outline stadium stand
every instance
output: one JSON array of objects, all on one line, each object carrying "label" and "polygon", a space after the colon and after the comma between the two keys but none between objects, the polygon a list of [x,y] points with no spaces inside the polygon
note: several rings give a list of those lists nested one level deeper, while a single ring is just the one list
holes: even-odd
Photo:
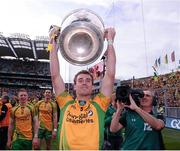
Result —
[{"label": "stadium stand", "polygon": [[[49,64],[49,53],[46,49],[48,44],[48,37],[37,37],[36,40],[30,40],[29,35],[17,33],[13,34],[9,37],[5,37],[1,32],[0,34],[0,91],[0,95],[4,90],[4,88],[14,92],[16,88],[25,87],[32,91],[32,96],[36,96],[35,92],[37,91],[37,95],[40,95],[42,90],[48,87],[52,89],[50,73]],[[121,85],[122,84],[127,84],[134,87],[139,88],[152,88],[156,90],[158,97],[158,104],[163,106],[172,107],[180,107],[180,72],[178,71],[167,74],[163,75],[159,75],[158,78],[151,77],[147,77],[138,79],[134,79],[121,81]],[[93,91],[94,94],[99,93],[100,81],[96,80],[95,83],[95,88]],[[64,86],[73,94],[73,84],[68,84],[68,83]],[[120,84],[118,79],[115,83],[115,87]]]},{"label": "stadium stand", "polygon": [[137,79],[133,79],[122,81],[121,80],[121,84],[126,85],[128,85],[135,88],[151,88],[155,90],[157,94],[156,94],[158,97],[158,104],[162,104],[168,107],[180,107],[180,73],[178,70],[177,72],[167,73],[169,74],[160,75],[155,79],[153,76],[149,77],[141,78]]},{"label": "stadium stand", "polygon": [[[40,97],[42,95],[43,89],[48,88],[52,88],[51,81],[49,65],[49,52],[47,51],[48,41],[48,37],[40,36],[35,38],[37,40],[31,40],[28,35],[25,34],[15,33],[8,37],[3,36],[0,32],[0,96],[3,91],[8,91],[12,96],[16,94],[17,88],[25,87],[30,93],[30,97],[34,97],[36,96]],[[96,79],[95,83],[95,87],[93,91],[94,94],[98,94],[101,81]],[[65,88],[73,95],[73,83],[66,83]],[[120,84],[120,80],[115,80],[115,87]]]},{"label": "stadium stand", "polygon": [[3,36],[2,32],[0,35],[0,47],[1,51],[0,52],[0,56],[6,56],[18,58],[24,58],[22,59],[28,58],[36,60],[43,59],[44,59],[48,60],[49,54],[48,50],[47,52],[46,50],[48,43],[48,37],[42,36],[41,37],[39,36],[36,37],[36,40],[31,40],[29,37],[29,35],[17,33],[11,34],[11,36],[7,37]]},{"label": "stadium stand", "polygon": [[36,97],[41,98],[44,89],[48,88],[52,89],[52,88],[49,65],[49,53],[46,49],[48,44],[48,37],[36,37],[36,40],[30,40],[29,35],[23,34],[18,33],[12,34],[8,37],[3,36],[2,32],[1,34],[0,32],[0,97],[2,93],[2,92],[6,91],[12,98],[16,95],[18,88],[24,88],[28,89],[29,94],[31,98],[32,98]]}]

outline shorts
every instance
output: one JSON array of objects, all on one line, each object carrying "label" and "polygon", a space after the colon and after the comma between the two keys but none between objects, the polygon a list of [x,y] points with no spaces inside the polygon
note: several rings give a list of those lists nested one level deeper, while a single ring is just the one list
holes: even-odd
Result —
[{"label": "shorts", "polygon": [[32,150],[32,140],[19,139],[15,139],[17,140],[13,141],[12,146],[12,150]]},{"label": "shorts", "polygon": [[38,133],[38,138],[41,139],[45,138],[46,139],[51,139],[52,137],[52,131],[50,131],[46,129],[39,128]]}]

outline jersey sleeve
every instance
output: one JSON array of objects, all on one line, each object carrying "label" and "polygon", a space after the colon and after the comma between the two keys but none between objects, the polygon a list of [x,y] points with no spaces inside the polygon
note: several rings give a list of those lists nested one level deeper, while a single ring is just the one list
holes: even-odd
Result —
[{"label": "jersey sleeve", "polygon": [[63,92],[58,96],[57,95],[56,100],[58,104],[58,105],[60,108],[61,110],[65,105],[66,103],[74,99],[73,98],[67,91],[65,91]]},{"label": "jersey sleeve", "polygon": [[103,93],[98,93],[93,100],[95,102],[99,105],[104,112],[107,110],[110,103],[110,98],[105,96]]},{"label": "jersey sleeve", "polygon": [[38,115],[38,112],[35,107],[31,107],[32,115],[33,117]]}]

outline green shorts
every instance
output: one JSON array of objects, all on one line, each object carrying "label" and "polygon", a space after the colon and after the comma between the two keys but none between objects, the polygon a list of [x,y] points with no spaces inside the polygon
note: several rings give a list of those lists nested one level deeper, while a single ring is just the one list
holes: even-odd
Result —
[{"label": "green shorts", "polygon": [[32,150],[32,140],[19,139],[15,139],[17,140],[13,141],[12,146],[12,150]]},{"label": "green shorts", "polygon": [[46,129],[39,128],[38,133],[38,138],[41,139],[45,138],[46,139],[51,139],[52,137],[52,131],[50,131]]}]

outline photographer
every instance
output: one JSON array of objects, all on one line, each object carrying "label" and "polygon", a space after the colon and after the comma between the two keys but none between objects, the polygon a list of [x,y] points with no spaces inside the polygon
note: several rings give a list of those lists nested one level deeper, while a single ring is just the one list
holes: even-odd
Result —
[{"label": "photographer", "polygon": [[[110,128],[111,132],[115,132],[123,128],[125,128],[125,139],[122,145],[121,149],[126,150],[160,150],[164,149],[162,140],[161,131],[164,127],[164,123],[161,119],[157,119],[153,113],[152,111],[153,105],[153,94],[150,90],[145,90],[144,93],[144,97],[143,97],[139,100],[139,104],[138,106],[132,98],[132,94],[130,92],[129,97],[130,105],[128,105],[122,101],[121,100],[117,100],[117,110],[113,117]],[[126,107],[126,111],[122,113],[122,109],[123,111],[124,107]]]}]

